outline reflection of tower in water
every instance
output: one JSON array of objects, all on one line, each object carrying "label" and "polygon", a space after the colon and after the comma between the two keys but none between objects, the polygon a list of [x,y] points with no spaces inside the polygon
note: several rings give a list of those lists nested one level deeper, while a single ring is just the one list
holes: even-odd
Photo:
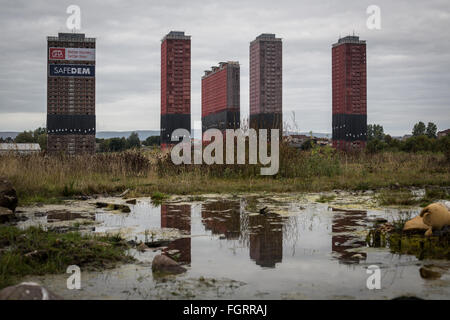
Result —
[{"label": "reflection of tower in water", "polygon": [[250,215],[246,214],[238,201],[215,201],[202,204],[202,221],[206,230],[210,230],[215,235],[223,235],[228,240],[240,240],[245,246],[249,246],[250,254],[250,258],[255,261],[257,265],[264,267],[275,267],[275,264],[282,261],[283,237],[281,217],[274,214],[260,215]]},{"label": "reflection of tower in water", "polygon": [[[161,204],[161,228],[175,228],[179,230],[184,234],[190,235],[191,231],[191,205],[173,205]],[[174,249],[179,251],[180,255],[176,260],[179,262],[188,264],[191,263],[191,238],[189,237],[173,240],[164,251],[167,252]]]},{"label": "reflection of tower in water", "polygon": [[250,234],[250,258],[254,260],[256,264],[265,267],[269,267],[273,268],[278,263],[282,261],[283,245],[282,219],[278,216],[269,214],[268,216],[264,215],[255,215],[249,216]]},{"label": "reflection of tower in water", "polygon": [[[351,234],[358,226],[361,226],[360,222],[365,220],[368,212],[359,210],[353,210],[337,209],[333,208],[334,214],[332,220],[332,252],[336,254],[340,262],[347,264],[351,264],[358,263],[361,257],[365,260],[367,256],[367,254],[363,252],[357,252],[353,249],[364,247],[365,245],[365,241],[361,240],[357,237]],[[354,255],[360,255],[359,257]]]},{"label": "reflection of tower in water", "polygon": [[205,227],[205,229],[211,231],[215,235],[224,235],[226,239],[230,240],[235,239],[239,239],[241,233],[240,208],[240,203],[231,201],[215,201],[202,204],[202,221]]}]

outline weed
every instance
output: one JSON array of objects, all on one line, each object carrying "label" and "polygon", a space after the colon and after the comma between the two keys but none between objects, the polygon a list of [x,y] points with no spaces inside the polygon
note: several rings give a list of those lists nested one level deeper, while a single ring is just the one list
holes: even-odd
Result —
[{"label": "weed", "polygon": [[322,203],[326,203],[332,201],[336,198],[336,195],[324,195],[324,194],[320,196],[316,201],[317,202]]}]

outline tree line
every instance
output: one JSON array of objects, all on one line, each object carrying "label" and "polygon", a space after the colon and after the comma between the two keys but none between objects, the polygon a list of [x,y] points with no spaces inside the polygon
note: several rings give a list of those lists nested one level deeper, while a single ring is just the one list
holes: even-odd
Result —
[{"label": "tree line", "polygon": [[438,139],[437,136],[437,127],[434,123],[430,122],[426,125],[421,121],[414,125],[411,136],[404,139],[398,139],[384,133],[383,125],[375,124],[368,125],[367,132],[367,143],[366,150],[370,153],[374,153],[384,151],[424,152],[442,152],[446,154],[448,159],[450,159],[450,136],[445,136]]},{"label": "tree line", "polygon": [[[160,136],[151,136],[141,142],[138,133],[132,132],[128,138],[123,137],[121,138],[114,138],[104,139],[96,138],[96,141],[99,145],[99,152],[118,152],[130,149],[139,149],[142,145],[147,146],[158,146],[160,143]],[[33,131],[25,131],[18,134],[14,139],[10,137],[4,138],[0,137],[0,143],[38,143],[44,152],[47,148],[47,133],[46,128],[39,128]]]},{"label": "tree line", "polygon": [[46,128],[42,128],[40,127],[32,131],[25,131],[20,133],[13,139],[10,137],[5,138],[0,137],[0,143],[38,143],[40,146],[41,150],[46,150],[47,148],[47,132]]},{"label": "tree line", "polygon": [[151,136],[141,142],[138,133],[132,132],[128,138],[123,137],[121,138],[116,137],[107,139],[103,139],[97,138],[96,141],[99,145],[99,152],[118,152],[130,149],[140,149],[142,145],[147,146],[159,146],[160,142],[160,136]]}]

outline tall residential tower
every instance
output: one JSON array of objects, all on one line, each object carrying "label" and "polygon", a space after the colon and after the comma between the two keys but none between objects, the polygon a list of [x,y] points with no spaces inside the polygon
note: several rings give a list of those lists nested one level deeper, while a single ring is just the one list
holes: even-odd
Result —
[{"label": "tall residential tower", "polygon": [[84,153],[95,154],[95,135],[96,129],[95,106],[95,52],[96,42],[95,38],[86,38],[84,33],[59,33],[57,37],[51,35],[47,39],[47,111],[48,152],[53,153],[79,154]]},{"label": "tall residential tower", "polygon": [[280,135],[282,130],[282,42],[281,38],[276,38],[274,34],[261,34],[255,40],[250,43],[250,127],[256,129],[280,129]]},{"label": "tall residential tower", "polygon": [[191,127],[191,42],[190,37],[179,31],[171,31],[162,39],[161,50],[161,131],[161,147],[177,143],[171,141],[171,136],[173,131],[180,128],[188,130],[190,133]]},{"label": "tall residential tower", "polygon": [[347,36],[338,40],[332,47],[332,139],[333,147],[340,150],[346,150],[359,149],[365,147],[367,136],[367,105],[366,82],[366,42],[362,40],[357,36]]},{"label": "tall residential tower", "polygon": [[208,129],[215,128],[223,131],[227,129],[236,129],[240,128],[240,66],[238,62],[232,61],[227,62],[220,62],[218,67],[214,66],[211,70],[207,70],[202,78],[202,133]]}]

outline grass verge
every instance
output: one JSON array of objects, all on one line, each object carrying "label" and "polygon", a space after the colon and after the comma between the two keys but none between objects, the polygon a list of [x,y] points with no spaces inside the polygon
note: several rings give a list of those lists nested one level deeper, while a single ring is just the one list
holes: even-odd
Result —
[{"label": "grass verge", "polygon": [[63,234],[32,227],[25,230],[21,230],[12,226],[0,226],[0,288],[14,284],[26,275],[36,275],[64,273],[69,265],[75,265],[85,269],[95,269],[112,267],[120,262],[128,262],[134,260],[127,252],[128,244],[118,236],[94,236],[82,235],[77,232],[63,233]]},{"label": "grass verge", "polygon": [[[276,192],[311,192],[330,191],[334,189],[349,190],[362,190],[387,188],[428,187],[432,186],[443,187],[450,187],[450,164],[442,153],[423,153],[385,152],[372,155],[364,154],[342,154],[333,152],[328,149],[321,150],[300,151],[282,146],[280,150],[280,168],[278,174],[273,176],[260,176],[260,165],[186,165],[176,166],[171,163],[170,155],[156,152],[149,153],[131,152],[77,156],[71,157],[43,155],[39,154],[26,156],[5,155],[0,158],[0,175],[9,179],[17,189],[20,205],[35,203],[57,203],[62,199],[85,195],[100,194],[114,195],[129,189],[128,197],[153,196],[156,202],[161,201],[161,195],[193,195],[207,193]],[[415,203],[410,194],[404,193],[398,200],[386,193],[384,203],[391,204],[396,201],[404,204]],[[427,198],[435,198],[439,192],[430,189]]]}]

